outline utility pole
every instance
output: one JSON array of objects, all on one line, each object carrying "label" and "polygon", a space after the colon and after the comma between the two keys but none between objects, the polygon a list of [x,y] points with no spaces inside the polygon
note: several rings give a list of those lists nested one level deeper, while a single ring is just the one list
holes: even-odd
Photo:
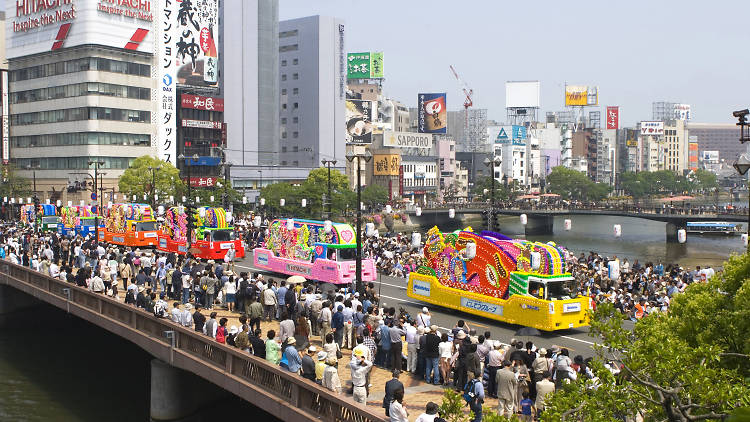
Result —
[{"label": "utility pole", "polygon": [[[95,168],[94,183],[93,190],[95,197],[97,194],[97,184],[99,173],[99,167],[105,164],[104,161],[98,160],[96,161],[88,161],[88,165],[90,166],[94,163]],[[95,243],[99,242],[99,216],[101,212],[101,206],[99,206],[95,215]]]},{"label": "utility pole", "polygon": [[[336,165],[337,161],[335,160],[325,160],[325,159],[320,162],[328,168],[327,177],[328,175],[327,184],[327,207],[328,209],[327,214],[327,218],[330,219],[332,214],[332,200],[331,177],[331,165]],[[359,197],[357,201],[360,201]]]}]

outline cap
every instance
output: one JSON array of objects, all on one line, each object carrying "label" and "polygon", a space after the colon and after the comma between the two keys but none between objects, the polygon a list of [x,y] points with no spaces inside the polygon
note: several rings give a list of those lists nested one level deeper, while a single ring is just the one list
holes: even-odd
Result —
[{"label": "cap", "polygon": [[296,344],[296,340],[295,337],[291,337],[287,338],[287,343],[288,345],[292,345]]},{"label": "cap", "polygon": [[359,349],[355,348],[354,353],[353,351],[354,356],[359,358],[360,357],[364,357],[364,352],[360,347]]},{"label": "cap", "polygon": [[434,332],[437,332],[439,328],[437,325],[434,324],[430,326],[430,330]]},{"label": "cap", "polygon": [[547,352],[545,348],[540,348],[538,352],[540,356],[546,356]]},{"label": "cap", "polygon": [[321,351],[317,353],[317,360],[322,361],[326,360],[327,356],[327,354],[325,351]]},{"label": "cap", "polygon": [[315,346],[311,346],[308,348],[308,352],[311,353],[315,353],[317,352],[317,348]]},{"label": "cap", "polygon": [[229,333],[232,334],[237,334],[238,332],[238,328],[234,325],[230,327]]},{"label": "cap", "polygon": [[422,309],[422,313],[427,313],[429,312],[427,307],[423,307]]}]

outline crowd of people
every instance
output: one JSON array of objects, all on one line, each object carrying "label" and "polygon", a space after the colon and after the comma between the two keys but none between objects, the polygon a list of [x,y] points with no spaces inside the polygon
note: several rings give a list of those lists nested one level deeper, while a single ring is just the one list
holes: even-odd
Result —
[{"label": "crowd of people", "polygon": [[[489,331],[479,334],[461,319],[449,331],[436,326],[427,307],[414,316],[381,303],[372,282],[362,293],[352,289],[326,290],[311,282],[292,284],[259,274],[237,271],[232,258],[216,262],[168,253],[102,244],[91,238],[65,238],[53,233],[38,234],[31,230],[7,226],[0,233],[0,258],[99,293],[108,295],[237,348],[312,381],[337,394],[349,393],[357,403],[366,403],[372,387],[370,377],[374,366],[392,371],[392,379],[386,383],[383,407],[392,421],[409,421],[400,374],[404,371],[429,383],[461,391],[477,422],[482,419],[483,403],[486,398],[498,398],[497,413],[510,417],[514,413],[529,421],[543,413],[546,398],[564,383],[584,376],[596,381],[583,355],[572,356],[564,347],[538,348],[535,344],[514,339],[495,339]],[[599,303],[608,301],[634,320],[654,312],[666,312],[672,297],[691,283],[713,277],[713,268],[684,269],[678,266],[646,263],[603,257],[593,252],[588,255],[567,254],[567,262],[579,294],[589,295]],[[368,237],[364,248],[366,256],[375,258],[380,273],[403,278],[421,264],[421,247],[414,247],[410,236]],[[250,249],[262,243],[264,231],[251,228],[242,234]],[[416,421],[440,420],[437,404],[430,402]],[[348,348],[350,359],[343,369],[338,366]],[[341,382],[340,371],[348,371],[348,383]],[[228,310],[230,318],[217,314]]]}]

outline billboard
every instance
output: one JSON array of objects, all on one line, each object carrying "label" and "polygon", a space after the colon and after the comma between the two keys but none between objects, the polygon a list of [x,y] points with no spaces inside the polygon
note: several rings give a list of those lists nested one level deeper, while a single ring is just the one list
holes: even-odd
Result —
[{"label": "billboard", "polygon": [[565,88],[565,106],[594,106],[598,105],[598,87],[594,86],[566,85]]},{"label": "billboard", "polygon": [[[215,177],[190,177],[190,187],[214,187],[219,178]],[[187,181],[187,178],[184,178],[183,181]]]},{"label": "billboard", "polygon": [[637,147],[638,145],[638,141],[635,139],[627,139],[626,142],[626,146],[629,147]]},{"label": "billboard", "polygon": [[177,83],[181,85],[194,86],[216,86],[218,78],[218,61],[219,57],[218,44],[218,0],[184,0],[177,3],[178,12],[166,22],[162,22],[163,25],[171,24],[173,28],[173,47],[176,51],[175,60]]},{"label": "billboard", "polygon": [[370,79],[383,78],[383,52],[362,52],[360,53],[347,53],[347,79]]},{"label": "billboard", "polygon": [[375,154],[373,158],[373,175],[380,176],[398,176],[400,171],[401,157],[399,154]]},{"label": "billboard", "polygon": [[52,51],[63,48],[89,44],[94,44],[149,53],[153,53],[156,38],[154,32],[155,13],[157,13],[156,1],[140,0],[99,0],[95,1],[77,0],[5,0],[6,19],[6,58],[13,58]]},{"label": "billboard", "polygon": [[508,81],[505,86],[506,90],[506,108],[540,108],[540,81]]},{"label": "billboard", "polygon": [[383,134],[383,146],[386,147],[409,148],[413,148],[428,149],[432,147],[432,135],[409,132],[398,132],[389,130],[385,130]]},{"label": "billboard", "polygon": [[373,126],[372,122],[373,118],[373,102],[362,100],[346,100],[346,135],[345,139],[347,144],[368,144],[372,143],[372,138]]},{"label": "billboard", "polygon": [[516,125],[509,125],[505,126],[501,126],[499,131],[494,141],[495,144],[504,144],[511,143],[515,145],[524,145],[524,142],[527,138],[527,130],[526,126]]},{"label": "billboard", "polygon": [[664,135],[664,122],[660,121],[643,121],[640,125],[640,133],[643,137],[643,135],[651,135],[655,136]]},{"label": "billboard", "polygon": [[701,155],[701,157],[702,161],[710,163],[719,163],[719,151],[703,151]]},{"label": "billboard", "polygon": [[8,164],[10,158],[9,143],[9,95],[8,70],[0,70],[0,86],[2,98],[2,128],[1,126],[2,134],[2,164]]},{"label": "billboard", "polygon": [[447,112],[446,93],[420,93],[418,96],[418,133],[447,133]]},{"label": "billboard", "polygon": [[606,129],[619,129],[619,106],[608,106],[606,109]]},{"label": "billboard", "polygon": [[691,106],[688,104],[674,104],[673,109],[674,115],[674,119],[679,120],[691,120]]},{"label": "billboard", "polygon": [[181,126],[185,128],[196,128],[213,129],[222,130],[222,122],[212,121],[195,120],[187,119],[181,119]]},{"label": "billboard", "polygon": [[177,53],[174,40],[177,34],[176,28],[176,18],[178,11],[178,4],[174,2],[165,2],[157,11],[158,15],[157,19],[159,23],[156,27],[158,43],[156,48],[157,78],[157,134],[154,138],[158,158],[176,165],[176,136],[177,116],[176,57]]},{"label": "billboard", "polygon": [[198,95],[182,94],[181,97],[181,107],[202,110],[224,112],[224,99],[220,98],[208,97]]}]

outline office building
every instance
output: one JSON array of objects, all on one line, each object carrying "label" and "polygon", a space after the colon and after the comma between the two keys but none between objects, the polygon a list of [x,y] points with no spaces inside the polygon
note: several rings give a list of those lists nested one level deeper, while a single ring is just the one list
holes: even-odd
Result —
[{"label": "office building", "polygon": [[447,134],[453,137],[456,143],[456,148],[458,152],[490,152],[492,149],[487,137],[487,109],[475,109],[454,111],[448,111],[448,119]]},{"label": "office building", "polygon": [[728,163],[732,163],[740,155],[746,152],[747,145],[739,143],[739,127],[732,123],[699,123],[689,122],[687,126],[690,138],[695,137],[698,144],[698,148],[701,156],[703,151],[718,151],[719,158]]}]

